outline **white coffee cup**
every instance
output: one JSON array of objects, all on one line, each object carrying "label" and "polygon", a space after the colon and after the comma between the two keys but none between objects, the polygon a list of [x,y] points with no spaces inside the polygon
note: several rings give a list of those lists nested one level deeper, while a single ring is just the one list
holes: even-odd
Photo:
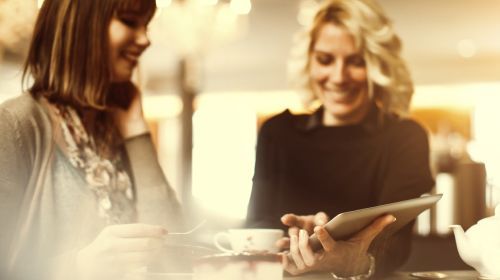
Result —
[{"label": "white coffee cup", "polygon": [[[276,245],[276,241],[283,237],[284,233],[282,229],[229,229],[228,231],[217,233],[214,237],[214,245],[220,250],[226,252],[237,252],[256,251],[273,253],[277,253],[279,249]],[[229,241],[231,248],[227,248],[221,245],[221,240],[224,238]]]}]

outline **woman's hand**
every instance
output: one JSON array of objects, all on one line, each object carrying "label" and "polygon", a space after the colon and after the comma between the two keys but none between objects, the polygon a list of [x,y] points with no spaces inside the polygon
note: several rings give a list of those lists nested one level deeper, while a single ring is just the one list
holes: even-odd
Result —
[{"label": "woman's hand", "polygon": [[78,252],[76,260],[76,263],[80,278],[85,280],[90,279],[118,279],[127,273],[142,267],[146,266],[153,256],[162,248],[167,231],[161,226],[142,224],[125,224],[121,225],[114,225],[104,228],[94,241],[89,245]]},{"label": "woman's hand", "polygon": [[112,97],[108,99],[114,106],[111,111],[114,120],[120,133],[124,139],[130,138],[144,133],[148,131],[148,127],[143,115],[141,94],[138,88],[131,82],[124,82],[126,83],[113,84],[110,94]]},{"label": "woman's hand", "polygon": [[284,269],[291,274],[295,275],[311,271],[332,272],[340,276],[349,276],[362,274],[367,272],[369,268],[370,262],[367,251],[374,238],[388,225],[396,221],[393,215],[386,215],[377,219],[370,225],[360,231],[354,236],[348,240],[344,241],[334,241],[323,226],[315,226],[314,231],[323,248],[320,251],[314,252],[309,244],[309,233],[303,229],[297,234],[290,236],[290,252],[284,256]]},{"label": "woman's hand", "polygon": [[[329,218],[327,214],[323,212],[319,212],[314,215],[304,215],[286,214],[281,217],[281,220],[284,225],[288,226],[288,236],[298,235],[300,229],[304,229],[308,234],[312,234],[315,227],[318,226],[322,226],[328,222]],[[290,237],[284,237],[276,242],[276,246],[281,249],[288,249],[290,245]]]}]

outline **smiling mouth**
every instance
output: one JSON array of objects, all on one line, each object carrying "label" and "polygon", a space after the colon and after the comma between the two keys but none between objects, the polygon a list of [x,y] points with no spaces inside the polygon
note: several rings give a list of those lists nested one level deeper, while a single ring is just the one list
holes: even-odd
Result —
[{"label": "smiling mouth", "polygon": [[336,102],[348,102],[352,101],[358,94],[360,92],[354,89],[339,89],[337,90],[323,89],[324,96]]},{"label": "smiling mouth", "polygon": [[135,66],[138,62],[140,55],[140,53],[124,52],[122,55],[122,57],[126,59],[128,61],[133,65]]}]

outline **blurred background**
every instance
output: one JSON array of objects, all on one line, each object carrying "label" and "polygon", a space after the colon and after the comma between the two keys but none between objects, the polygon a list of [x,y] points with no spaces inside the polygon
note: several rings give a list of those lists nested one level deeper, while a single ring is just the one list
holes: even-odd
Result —
[{"label": "blurred background", "polygon": [[[165,173],[183,203],[199,215],[207,216],[213,229],[242,226],[251,189],[256,141],[259,126],[265,119],[288,108],[295,113],[304,111],[299,96],[288,86],[287,65],[294,35],[308,19],[317,0],[157,0],[158,10],[150,26],[151,46],[143,56],[138,78],[144,92],[144,107]],[[458,223],[467,228],[482,218],[493,213],[494,206],[500,202],[500,41],[500,0],[378,0],[392,20],[403,42],[403,56],[408,62],[416,87],[411,110],[412,116],[428,129],[431,143],[431,160],[436,179],[435,192],[445,194],[436,208],[421,215],[415,227],[416,257],[421,261],[417,265],[425,266],[422,261],[426,246],[443,246],[451,254],[456,254],[451,246],[448,225]],[[41,0],[0,0],[0,102],[22,93],[21,72],[34,20]],[[450,257],[450,266],[462,264]]]}]

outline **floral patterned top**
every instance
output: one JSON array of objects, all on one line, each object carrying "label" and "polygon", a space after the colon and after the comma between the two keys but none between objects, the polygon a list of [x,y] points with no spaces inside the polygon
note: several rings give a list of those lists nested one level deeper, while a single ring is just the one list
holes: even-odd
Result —
[{"label": "floral patterned top", "polygon": [[130,177],[125,169],[121,153],[117,153],[115,157],[110,159],[100,156],[97,152],[95,140],[87,133],[82,123],[78,114],[72,107],[65,105],[51,105],[53,112],[59,123],[64,141],[64,150],[71,165],[83,173],[87,186],[94,194],[97,202],[98,212],[99,216],[107,220],[107,224],[114,224],[129,223],[137,220],[137,216],[134,206],[134,195],[132,183]]}]

